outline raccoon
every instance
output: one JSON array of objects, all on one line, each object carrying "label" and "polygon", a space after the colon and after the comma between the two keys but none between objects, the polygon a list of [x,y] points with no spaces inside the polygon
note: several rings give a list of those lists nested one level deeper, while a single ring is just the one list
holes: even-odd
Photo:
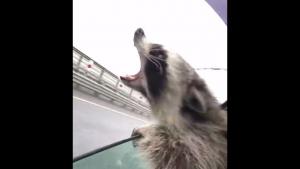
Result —
[{"label": "raccoon", "polygon": [[121,76],[120,78],[124,84],[141,92],[148,100],[151,106],[152,113],[156,120],[154,124],[135,129],[132,135],[141,135],[141,138],[134,142],[140,153],[149,163],[151,169],[227,169],[227,111],[224,110],[210,91],[205,82],[189,64],[178,54],[166,49],[163,45],[150,42],[147,40],[143,29],[139,28],[135,31],[134,38],[134,45],[137,49],[140,58],[141,66],[140,70],[137,74],[128,76]]}]

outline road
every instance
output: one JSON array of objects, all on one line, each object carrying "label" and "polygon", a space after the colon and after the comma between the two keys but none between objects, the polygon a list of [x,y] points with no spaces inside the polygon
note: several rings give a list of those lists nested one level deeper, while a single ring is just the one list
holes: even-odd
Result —
[{"label": "road", "polygon": [[75,157],[82,154],[95,149],[129,137],[131,133],[134,128],[139,126],[146,125],[149,121],[149,120],[138,114],[130,112],[130,111],[111,104],[95,97],[84,93],[74,89],[73,92],[73,157]]}]

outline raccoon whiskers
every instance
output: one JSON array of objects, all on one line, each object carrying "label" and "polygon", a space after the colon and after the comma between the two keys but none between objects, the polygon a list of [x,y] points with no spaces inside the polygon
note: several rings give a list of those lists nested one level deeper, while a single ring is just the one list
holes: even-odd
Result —
[{"label": "raccoon whiskers", "polygon": [[160,61],[166,63],[166,60],[163,59],[159,57],[155,57],[152,55],[150,55],[147,57],[154,61],[160,65],[160,69],[159,67],[160,71],[161,74],[162,72],[162,67],[161,69],[162,66],[160,62]]},{"label": "raccoon whiskers", "polygon": [[158,57],[155,57],[151,55],[149,55],[149,57],[155,59],[155,60],[159,60],[165,62],[167,61],[163,59]]},{"label": "raccoon whiskers", "polygon": [[159,66],[158,63],[156,61],[149,57],[146,57],[149,61],[153,63],[157,68],[160,68],[160,64]]},{"label": "raccoon whiskers", "polygon": [[162,67],[160,63],[158,63],[160,62],[155,59],[157,58],[151,57],[146,57],[149,61],[153,63],[159,70],[160,73],[162,73]]}]

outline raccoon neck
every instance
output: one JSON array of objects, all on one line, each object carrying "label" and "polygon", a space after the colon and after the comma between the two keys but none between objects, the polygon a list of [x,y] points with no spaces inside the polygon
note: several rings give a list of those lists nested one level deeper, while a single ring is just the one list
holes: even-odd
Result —
[{"label": "raccoon neck", "polygon": [[168,107],[170,108],[165,109],[165,107],[155,107],[152,112],[154,116],[160,125],[167,126],[173,128],[179,128],[179,129],[183,127],[184,123],[184,119],[180,119],[182,118],[179,113],[179,109],[172,107]]}]

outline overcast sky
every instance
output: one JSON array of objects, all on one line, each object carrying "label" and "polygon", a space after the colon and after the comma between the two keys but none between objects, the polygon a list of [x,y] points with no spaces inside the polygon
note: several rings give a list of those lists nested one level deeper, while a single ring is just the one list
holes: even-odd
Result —
[{"label": "overcast sky", "polygon": [[[133,35],[135,30],[139,27],[143,28],[148,39],[154,42],[162,44],[178,53],[194,67],[216,67],[227,68],[227,26],[208,4],[203,0],[73,0],[73,45],[87,55],[117,75],[136,74],[140,67],[139,57],[133,45]],[[199,75],[206,79],[213,92],[221,102],[227,99],[227,71],[199,71]]]}]

